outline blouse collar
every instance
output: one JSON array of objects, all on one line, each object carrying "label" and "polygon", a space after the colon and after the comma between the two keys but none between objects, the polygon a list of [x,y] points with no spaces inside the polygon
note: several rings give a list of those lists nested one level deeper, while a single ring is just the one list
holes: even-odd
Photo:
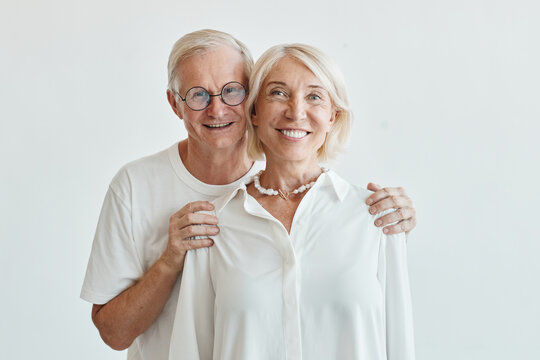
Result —
[{"label": "blouse collar", "polygon": [[[332,190],[339,201],[342,202],[346,195],[351,185],[332,170],[329,170],[328,172],[321,174],[317,180],[315,186],[309,191],[319,191],[316,189],[320,189],[325,192],[327,188]],[[241,183],[231,192],[214,200],[215,212],[219,213],[231,200],[237,196],[241,196],[245,199],[247,195],[247,185],[253,181],[253,177],[249,177],[247,181]]]}]

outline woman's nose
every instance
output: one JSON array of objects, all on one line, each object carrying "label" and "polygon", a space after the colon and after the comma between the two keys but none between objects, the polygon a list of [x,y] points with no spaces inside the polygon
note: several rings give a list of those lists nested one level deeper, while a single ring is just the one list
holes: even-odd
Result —
[{"label": "woman's nose", "polygon": [[286,115],[288,119],[295,120],[300,120],[304,119],[306,115],[306,111],[305,102],[301,100],[297,99],[291,99],[288,104]]}]

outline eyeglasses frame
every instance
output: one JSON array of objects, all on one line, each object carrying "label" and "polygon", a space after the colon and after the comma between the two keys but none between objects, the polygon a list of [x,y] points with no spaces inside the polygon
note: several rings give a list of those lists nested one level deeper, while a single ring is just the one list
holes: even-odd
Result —
[{"label": "eyeglasses frame", "polygon": [[[183,97],[175,90],[173,90],[188,107],[189,108],[194,111],[202,111],[206,109],[210,105],[212,96],[213,97],[220,96],[221,100],[225,105],[230,106],[237,106],[244,102],[247,96],[248,92],[248,91],[245,86],[241,83],[237,81],[231,81],[223,85],[220,93],[216,94],[210,94],[208,90],[201,86],[195,86],[191,88],[186,91],[185,97]],[[228,85],[234,83],[239,84],[244,90],[245,91],[245,95],[243,100],[239,103],[235,105],[231,105],[226,103],[223,99],[223,92],[227,86]],[[200,88],[204,90],[208,93],[209,97],[208,101],[206,105],[206,106],[201,109],[194,109],[190,107],[186,100],[187,99],[187,95],[193,88]]]}]

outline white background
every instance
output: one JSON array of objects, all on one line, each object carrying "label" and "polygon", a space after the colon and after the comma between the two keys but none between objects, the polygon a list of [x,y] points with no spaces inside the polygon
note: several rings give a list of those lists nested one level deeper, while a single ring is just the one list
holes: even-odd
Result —
[{"label": "white background", "polygon": [[230,32],[246,43],[257,58],[268,46],[285,42],[304,42],[320,47],[334,58],[346,75],[355,121],[348,150],[333,167],[352,182],[364,184],[371,180],[387,185],[403,185],[415,201],[419,221],[408,243],[418,359],[467,360],[540,359],[540,240],[537,229],[540,179],[538,138],[540,111],[540,6],[535,0],[354,1],[153,1],[25,1],[3,0],[0,6],[0,172],[0,291],[0,359],[125,359],[125,355],[104,346],[90,320],[90,305],[78,298],[97,219],[108,182],[123,163],[162,150],[186,135],[182,125],[169,108],[165,98],[167,58],[174,41],[187,32],[208,27]]}]

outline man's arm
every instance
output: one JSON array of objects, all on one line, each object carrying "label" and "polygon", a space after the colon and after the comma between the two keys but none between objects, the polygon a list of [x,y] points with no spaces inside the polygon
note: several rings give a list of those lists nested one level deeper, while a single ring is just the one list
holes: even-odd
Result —
[{"label": "man's arm", "polygon": [[[92,319],[105,343],[115,350],[123,350],[130,346],[134,339],[148,329],[160,314],[169,298],[175,283],[182,270],[186,254],[188,250],[211,246],[213,243],[209,236],[218,234],[217,219],[212,215],[196,212],[201,211],[209,211],[213,209],[213,205],[208,202],[199,201],[188,204],[171,216],[169,223],[169,238],[166,250],[162,255],[146,272],[137,282],[104,305],[94,305],[92,309]],[[202,237],[198,239],[192,239],[196,236]]]},{"label": "man's arm", "polygon": [[[416,227],[416,212],[413,206],[412,200],[407,196],[405,190],[401,187],[394,188],[390,187],[382,188],[378,185],[369,182],[367,189],[375,192],[366,199],[366,204],[370,206],[369,210],[372,215],[377,214],[389,209],[394,209],[396,210],[379,218],[375,222],[376,227],[383,227],[384,234],[397,234],[403,232],[408,236],[409,232]],[[394,223],[394,225],[388,226],[386,225]]]}]

